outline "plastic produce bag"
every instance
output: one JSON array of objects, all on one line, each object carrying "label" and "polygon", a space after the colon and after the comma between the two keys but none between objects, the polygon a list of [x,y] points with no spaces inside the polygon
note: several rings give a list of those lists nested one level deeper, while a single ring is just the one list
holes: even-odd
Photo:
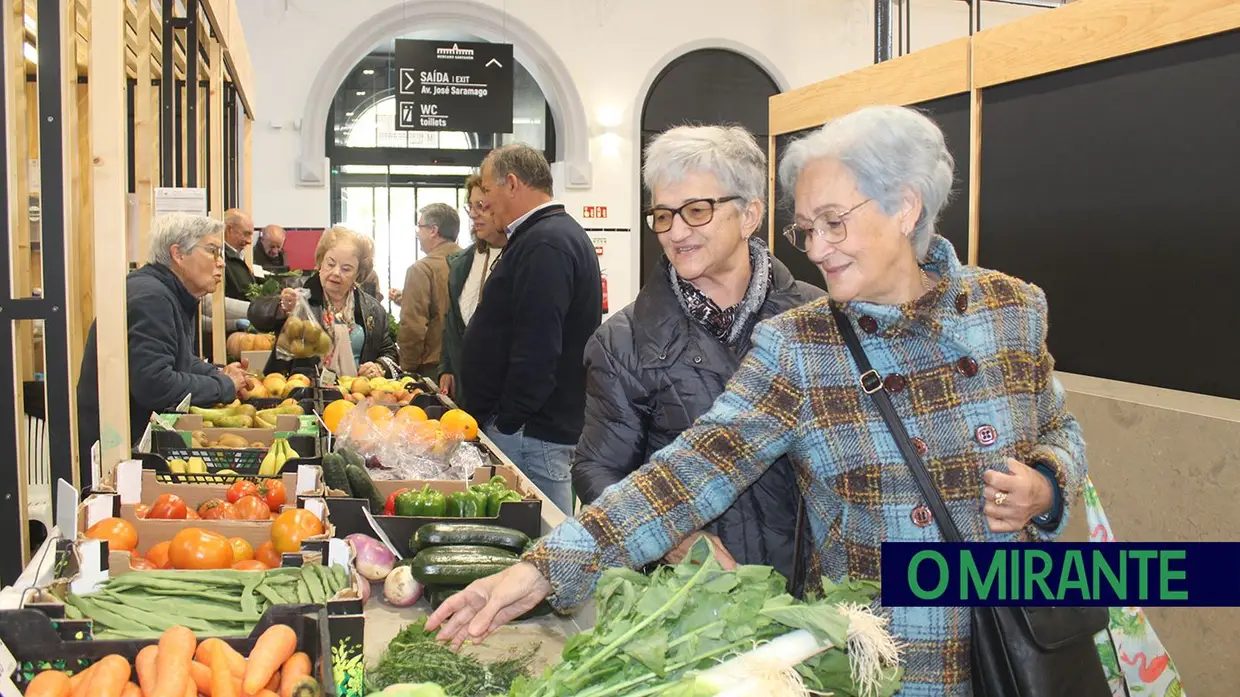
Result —
[{"label": "plastic produce bag", "polygon": [[332,338],[323,328],[308,302],[309,293],[308,289],[298,289],[298,300],[282,326],[276,343],[277,357],[282,360],[305,359],[329,355],[332,349]]}]

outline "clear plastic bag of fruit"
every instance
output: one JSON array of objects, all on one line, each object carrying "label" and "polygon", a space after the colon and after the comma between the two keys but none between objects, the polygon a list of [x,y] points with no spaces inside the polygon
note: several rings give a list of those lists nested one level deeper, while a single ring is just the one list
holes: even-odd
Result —
[{"label": "clear plastic bag of fruit", "polygon": [[308,289],[296,289],[298,297],[293,309],[289,312],[276,341],[276,349],[277,357],[282,360],[305,359],[330,355],[332,348],[332,337],[321,325],[308,301],[309,293]]}]

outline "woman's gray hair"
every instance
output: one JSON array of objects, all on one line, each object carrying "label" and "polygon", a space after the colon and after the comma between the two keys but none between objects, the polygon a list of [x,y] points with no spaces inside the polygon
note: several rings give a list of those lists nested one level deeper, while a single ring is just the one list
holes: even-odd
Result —
[{"label": "woman's gray hair", "polygon": [[915,109],[897,106],[866,107],[829,122],[814,132],[793,142],[779,164],[780,183],[789,196],[794,192],[799,175],[810,162],[822,159],[834,159],[849,169],[855,177],[859,193],[877,202],[887,216],[897,214],[905,189],[920,193],[923,207],[909,239],[919,260],[925,259],[940,214],[950,197],[954,173],[954,160],[946,145],[943,133],[934,121]]},{"label": "woman's gray hair", "polygon": [[769,173],[765,154],[748,131],[741,126],[677,126],[657,136],[646,148],[643,169],[643,184],[651,194],[657,189],[695,173],[711,174],[715,177],[728,195],[735,195],[742,198],[734,202],[738,209],[743,209],[752,201],[757,200],[765,206],[765,202]]},{"label": "woman's gray hair", "polygon": [[171,266],[172,262],[171,246],[178,246],[182,254],[189,254],[205,238],[212,235],[223,235],[225,226],[222,221],[204,216],[175,212],[159,216],[153,221],[149,253],[149,261]]}]

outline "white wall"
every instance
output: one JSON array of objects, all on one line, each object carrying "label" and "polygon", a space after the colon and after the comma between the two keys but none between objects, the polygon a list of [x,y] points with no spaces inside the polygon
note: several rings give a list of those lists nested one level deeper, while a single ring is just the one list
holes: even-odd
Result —
[{"label": "white wall", "polygon": [[[681,0],[483,0],[535,29],[568,67],[595,135],[591,140],[592,189],[567,192],[559,197],[579,219],[582,206],[607,206],[607,220],[581,220],[588,227],[636,228],[638,124],[643,88],[663,66],[687,47],[718,45],[742,50],[770,67],[785,88],[795,88],[868,65],[873,61],[873,3],[869,0]],[[253,217],[257,225],[322,226],[330,224],[329,188],[299,188],[295,183],[295,165],[299,152],[299,124],[312,84],[326,57],[345,37],[382,10],[401,4],[399,0],[353,0],[343,3],[314,0],[250,0],[237,4],[257,77],[256,123],[253,132]],[[967,7],[959,0],[912,0],[912,46],[919,49],[968,34]],[[636,294],[638,232],[632,233],[628,244],[609,243],[609,293],[613,310],[623,306]],[[987,1],[981,13],[986,27],[1041,10]],[[599,112],[619,113],[620,123],[608,137],[599,133]],[[627,279],[616,267],[630,267]]]}]

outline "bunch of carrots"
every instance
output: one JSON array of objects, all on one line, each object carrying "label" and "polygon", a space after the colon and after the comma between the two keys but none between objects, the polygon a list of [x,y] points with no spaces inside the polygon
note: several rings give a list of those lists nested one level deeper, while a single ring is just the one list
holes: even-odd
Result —
[{"label": "bunch of carrots", "polygon": [[132,667],[127,659],[117,654],[111,654],[71,677],[60,671],[46,670],[35,675],[24,693],[25,697],[211,697],[321,697],[320,685],[312,676],[312,662],[307,654],[296,650],[297,637],[288,625],[275,624],[261,634],[247,659],[221,639],[211,637],[199,643],[191,630],[182,626],[171,627],[163,633],[157,645],[146,646],[138,654]]}]

